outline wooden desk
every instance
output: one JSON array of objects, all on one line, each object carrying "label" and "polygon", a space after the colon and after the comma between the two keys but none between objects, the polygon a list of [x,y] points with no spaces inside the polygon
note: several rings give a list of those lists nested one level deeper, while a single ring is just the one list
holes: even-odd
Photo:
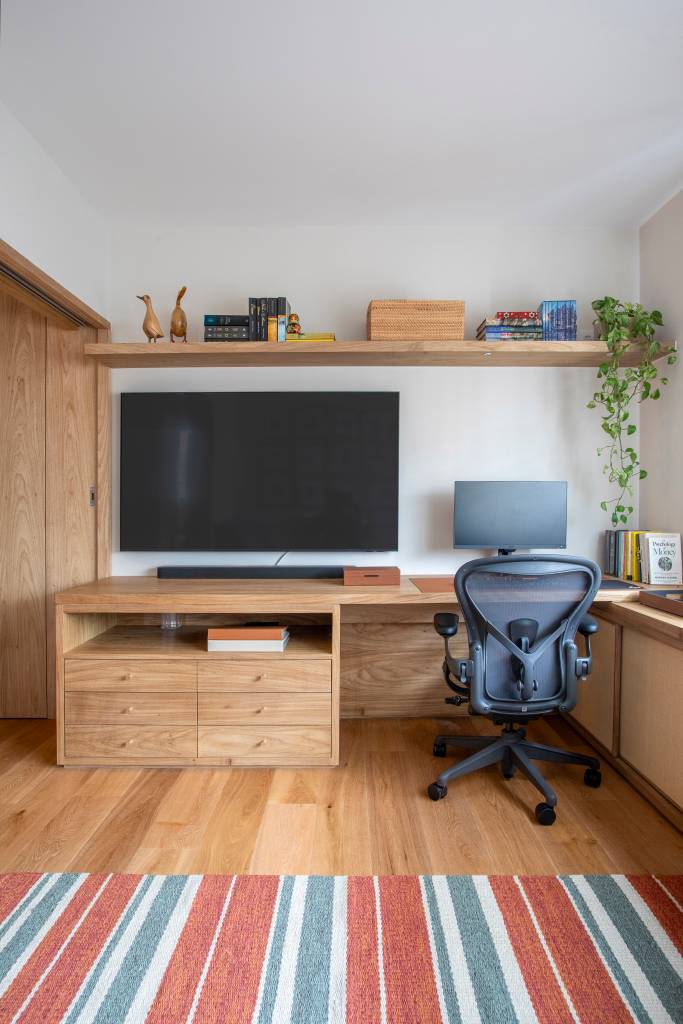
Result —
[{"label": "wooden desk", "polygon": [[[64,591],[56,596],[58,761],[64,764],[338,764],[339,717],[407,717],[468,712],[444,705],[445,690],[441,670],[443,649],[431,626],[435,610],[457,610],[452,576],[436,577],[436,592],[424,592],[406,575],[397,586],[347,587],[339,580],[159,580],[153,577],[112,577]],[[292,639],[284,655],[209,654],[204,647],[207,624],[264,620],[277,620],[290,627]],[[160,630],[162,613],[181,614],[185,628],[177,632]],[[603,591],[597,601],[632,600],[638,595],[631,591]],[[467,637],[463,630],[451,645],[456,656],[467,656]]]}]

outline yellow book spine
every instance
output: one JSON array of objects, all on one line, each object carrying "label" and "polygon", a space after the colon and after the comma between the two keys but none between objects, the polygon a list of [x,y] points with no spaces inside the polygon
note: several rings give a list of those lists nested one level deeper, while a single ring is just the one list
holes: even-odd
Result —
[{"label": "yellow book spine", "polygon": [[278,320],[277,316],[269,316],[267,322],[267,340],[270,342],[277,342],[278,326]]}]

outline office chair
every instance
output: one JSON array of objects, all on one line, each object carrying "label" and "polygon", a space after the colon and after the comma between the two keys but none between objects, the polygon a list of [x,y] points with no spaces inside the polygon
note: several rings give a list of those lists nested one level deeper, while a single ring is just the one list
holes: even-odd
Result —
[{"label": "office chair", "polygon": [[[524,724],[555,712],[571,710],[576,705],[578,680],[585,680],[592,669],[590,638],[599,629],[596,620],[586,614],[601,583],[599,566],[585,559],[557,556],[522,555],[476,559],[461,567],[455,577],[455,591],[466,623],[470,657],[462,659],[452,657],[448,642],[458,632],[459,616],[451,613],[437,613],[434,618],[435,630],[445,639],[444,677],[455,696],[446,698],[447,703],[458,705],[468,701],[470,714],[484,715],[503,728],[500,737],[437,735],[433,751],[435,756],[444,757],[449,746],[473,749],[475,753],[442,772],[427,790],[434,801],[446,797],[448,781],[500,761],[503,777],[510,779],[518,767],[545,797],[535,810],[537,821],[546,826],[555,822],[556,794],[532,761],[585,765],[584,784],[596,788],[601,784],[600,764],[597,758],[527,741]],[[575,638],[577,630],[585,639],[585,655],[579,656]]]}]

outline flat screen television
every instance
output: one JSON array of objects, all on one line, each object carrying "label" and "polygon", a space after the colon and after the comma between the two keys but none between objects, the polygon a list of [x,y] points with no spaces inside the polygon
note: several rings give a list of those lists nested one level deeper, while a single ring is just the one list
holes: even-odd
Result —
[{"label": "flat screen television", "polygon": [[398,456],[399,394],[391,392],[237,392],[205,393],[122,393],[121,400],[120,545],[124,551],[395,551],[398,546]]},{"label": "flat screen television", "polygon": [[454,523],[453,544],[455,548],[495,548],[502,550],[560,548],[566,547],[567,514],[567,481],[456,481],[454,487]]}]

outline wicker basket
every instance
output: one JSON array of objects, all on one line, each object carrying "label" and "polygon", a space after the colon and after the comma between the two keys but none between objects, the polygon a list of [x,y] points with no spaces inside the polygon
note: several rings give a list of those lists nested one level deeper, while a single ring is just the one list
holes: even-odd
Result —
[{"label": "wicker basket", "polygon": [[434,301],[430,300],[372,300],[368,306],[367,321],[367,340],[440,340],[447,341],[464,339],[465,301],[457,300]]}]

